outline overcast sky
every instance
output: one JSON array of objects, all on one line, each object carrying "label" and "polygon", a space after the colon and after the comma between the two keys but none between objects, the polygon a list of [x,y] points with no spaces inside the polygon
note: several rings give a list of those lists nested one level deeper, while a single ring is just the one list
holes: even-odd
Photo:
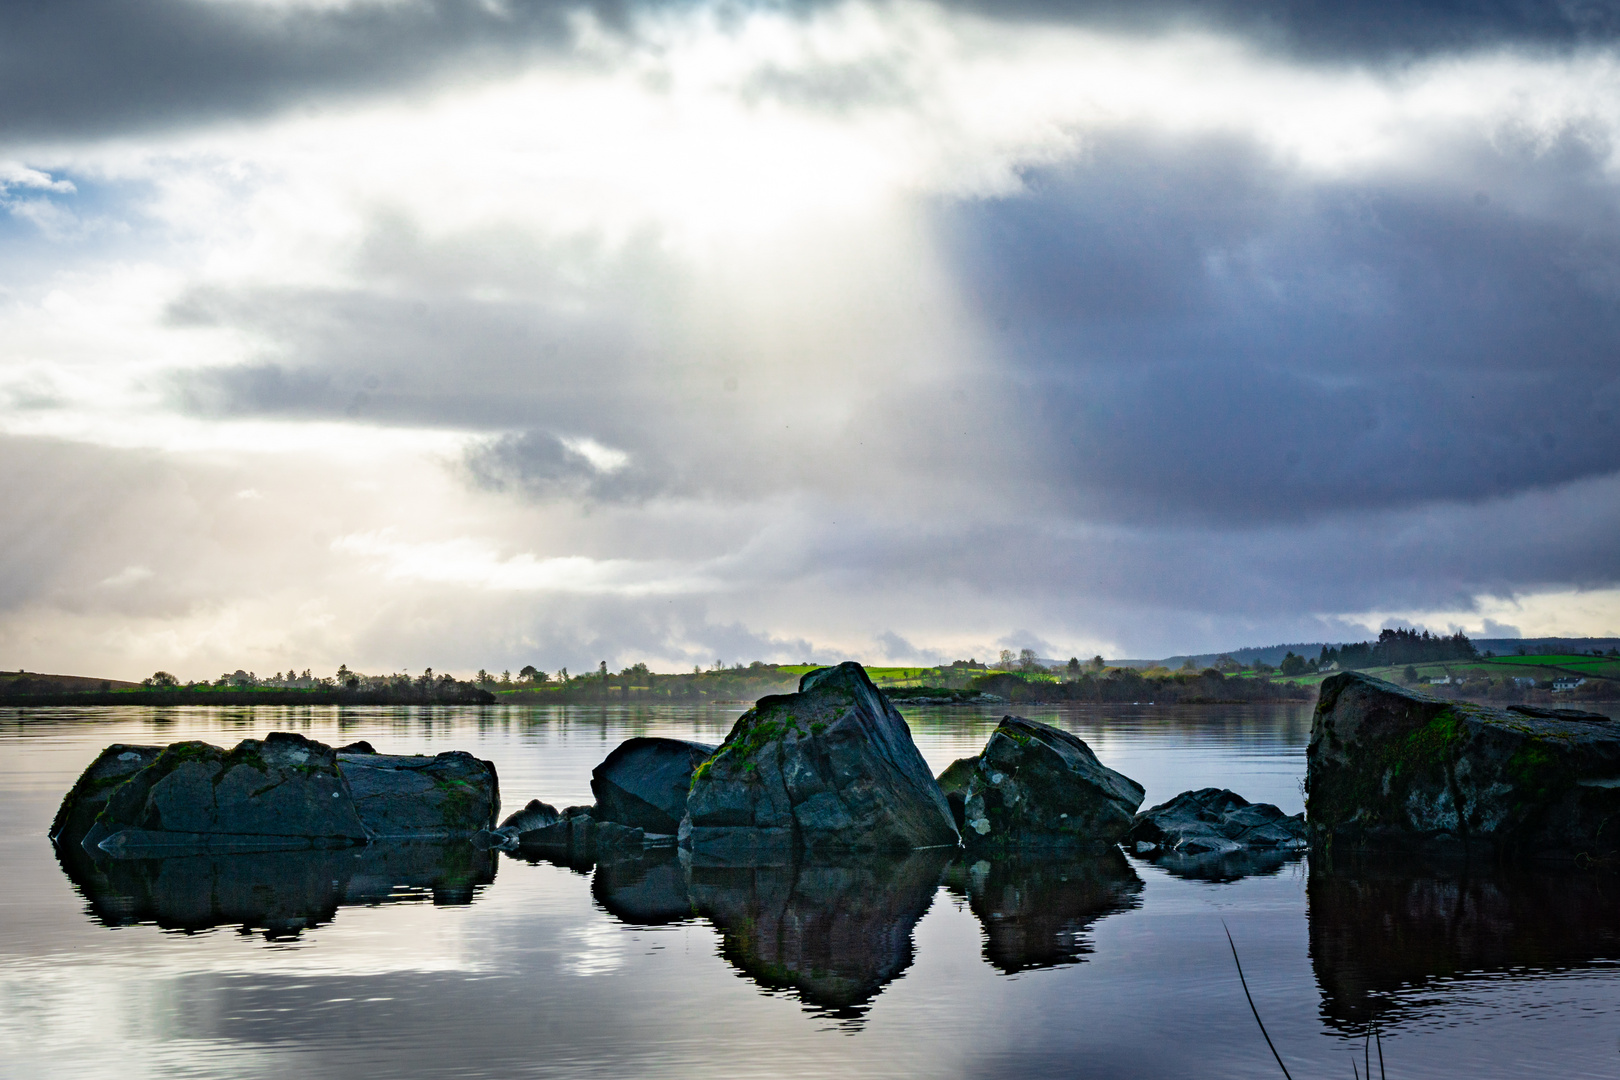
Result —
[{"label": "overcast sky", "polygon": [[1620,633],[1620,17],[1611,3],[680,3],[412,0],[22,0],[0,7],[0,667],[122,677],[314,668],[491,670],[785,660],[941,661],[1031,646],[1044,656],[1152,657],[1285,641],[1359,639],[1395,623],[1494,636]]}]

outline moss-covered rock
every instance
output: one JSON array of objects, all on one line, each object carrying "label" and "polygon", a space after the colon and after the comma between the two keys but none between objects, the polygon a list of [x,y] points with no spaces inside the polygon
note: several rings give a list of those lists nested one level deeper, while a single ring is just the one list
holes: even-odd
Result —
[{"label": "moss-covered rock", "polygon": [[1610,858],[1620,853],[1620,726],[1596,715],[1543,710],[1508,711],[1462,702],[1440,701],[1356,671],[1328,677],[1321,686],[1307,757],[1307,821],[1313,844],[1381,849],[1436,850],[1487,850],[1501,855],[1561,858]]},{"label": "moss-covered rock", "polygon": [[945,797],[914,744],[905,721],[869,680],[859,664],[847,663],[806,673],[796,694],[764,697],[738,720],[722,746],[694,771],[681,832],[682,843],[697,855],[738,862],[779,861],[797,851],[896,851],[957,844],[957,834]]},{"label": "moss-covered rock", "polygon": [[277,733],[241,742],[229,751],[197,740],[163,747],[111,746],[99,755],[65,798],[50,833],[57,844],[128,857],[147,857],[182,851],[250,851],[358,844],[374,838],[455,839],[470,837],[493,822],[499,801],[494,766],[461,752],[409,757],[342,753],[296,733]]},{"label": "moss-covered rock", "polygon": [[1067,731],[1019,717],[1005,716],[992,735],[969,776],[965,792],[963,840],[969,849],[1001,852],[1069,850],[1099,852],[1113,846],[1125,835],[1146,792],[1131,779],[1102,765],[1084,741]]},{"label": "moss-covered rock", "polygon": [[49,834],[50,838],[59,845],[70,846],[78,845],[90,831],[114,790],[135,774],[154,762],[165,749],[160,746],[113,744],[104,749],[84,771],[64,798],[54,819]]}]

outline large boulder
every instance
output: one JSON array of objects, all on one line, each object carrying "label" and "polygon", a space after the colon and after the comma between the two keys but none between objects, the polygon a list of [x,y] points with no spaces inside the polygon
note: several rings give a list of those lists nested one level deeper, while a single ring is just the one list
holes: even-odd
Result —
[{"label": "large boulder", "polygon": [[93,762],[65,798],[51,832],[55,842],[132,858],[183,851],[241,851],[343,846],[378,838],[432,840],[468,838],[492,822],[499,802],[494,766],[457,751],[431,757],[341,753],[296,733],[270,733],[264,740],[247,739],[229,751],[203,742],[179,742],[163,748],[112,745]]},{"label": "large boulder", "polygon": [[715,745],[667,738],[639,737],[624,741],[592,772],[591,789],[596,802],[595,819],[643,829],[647,833],[676,834],[685,811],[693,771],[716,750]]},{"label": "large boulder", "polygon": [[151,762],[114,789],[83,844],[129,856],[179,849],[243,850],[342,845],[366,842],[369,834],[337,768],[337,755],[331,747],[293,733],[272,733],[263,740],[245,739],[230,751],[199,741],[171,743]]},{"label": "large boulder", "polygon": [[1307,754],[1308,823],[1312,842],[1339,848],[1490,851],[1505,856],[1604,859],[1620,853],[1620,725],[1592,713],[1582,717],[1542,710],[1506,711],[1463,702],[1441,701],[1357,672],[1332,675],[1322,683]]},{"label": "large boulder", "polygon": [[779,861],[791,851],[893,851],[956,845],[958,837],[946,800],[911,737],[907,723],[854,662],[806,673],[796,694],[764,697],[738,720],[722,746],[694,772],[680,835],[682,844],[701,856],[735,862]]},{"label": "large boulder", "polygon": [[1069,732],[1020,717],[1004,716],[969,775],[964,801],[963,842],[971,849],[1002,851],[1103,851],[1118,842],[1129,829],[1145,793],[1142,787],[1123,775],[1102,765],[1084,741]]},{"label": "large boulder", "polygon": [[1304,814],[1289,816],[1273,804],[1253,804],[1229,789],[1206,788],[1179,794],[1171,800],[1138,814],[1124,840],[1139,854],[1158,852],[1186,855],[1224,854],[1253,849],[1289,849],[1307,846]]}]

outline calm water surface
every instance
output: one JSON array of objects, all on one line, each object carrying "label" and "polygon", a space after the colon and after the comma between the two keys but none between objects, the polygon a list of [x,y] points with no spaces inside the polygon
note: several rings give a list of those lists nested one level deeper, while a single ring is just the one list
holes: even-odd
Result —
[{"label": "calm water surface", "polygon": [[[536,796],[559,806],[589,802],[589,770],[627,736],[652,734],[720,741],[743,706],[728,708],[72,709],[0,712],[0,1073],[8,1077],[651,1077],[918,1076],[1253,1077],[1277,1074],[1236,978],[1223,924],[1236,940],[1256,1003],[1295,1078],[1346,1075],[1376,1017],[1390,1077],[1620,1076],[1620,883],[1604,873],[1501,876],[1470,869],[1375,865],[1309,867],[1305,860],[1169,866],[1127,857],[1036,866],[923,858],[731,874],[691,871],[663,856],[590,868],[430,850],[268,858],[231,864],[129,863],[77,888],[44,837],[61,795],[104,744],[201,738],[225,745],[280,729],[336,743],[365,737],[386,753],[466,749],[497,763],[507,811]],[[1191,787],[1216,785],[1299,812],[1309,706],[1099,707],[1025,710],[1081,734],[1104,762],[1145,784],[1150,805]],[[919,747],[935,770],[982,747],[1000,714],[954,708],[906,711]]]}]

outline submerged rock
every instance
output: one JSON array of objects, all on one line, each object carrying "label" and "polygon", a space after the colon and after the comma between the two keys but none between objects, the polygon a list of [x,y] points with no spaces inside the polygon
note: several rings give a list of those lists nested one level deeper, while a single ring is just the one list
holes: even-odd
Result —
[{"label": "submerged rock", "polygon": [[872,684],[859,664],[847,663],[806,673],[796,694],[765,697],[739,719],[721,747],[694,772],[680,835],[683,845],[710,859],[751,863],[781,861],[795,851],[896,851],[957,844],[957,834],[946,799],[914,744],[904,719]]},{"label": "submerged rock", "polygon": [[1605,859],[1620,853],[1620,725],[1601,719],[1530,715],[1461,702],[1439,701],[1356,671],[1329,676],[1321,686],[1307,756],[1308,825],[1313,843],[1343,847],[1427,850],[1482,850],[1510,856]]},{"label": "submerged rock", "polygon": [[1272,804],[1252,804],[1236,793],[1226,789],[1206,788],[1182,793],[1167,802],[1138,814],[1124,840],[1140,855],[1159,851],[1184,855],[1224,854],[1253,849],[1301,848],[1307,845],[1304,814],[1289,816]]},{"label": "submerged rock", "polygon": [[717,749],[714,745],[666,738],[640,737],[624,741],[592,772],[591,789],[596,800],[595,819],[601,822],[611,822],[657,834],[676,834],[684,814],[693,771]]},{"label": "submerged rock", "polygon": [[965,792],[963,842],[970,848],[1002,851],[1081,850],[1102,851],[1124,837],[1146,792],[1138,783],[1102,765],[1084,741],[1069,732],[1019,717],[1006,716],[992,735],[970,774]]},{"label": "submerged rock", "polygon": [[463,839],[492,824],[499,801],[494,766],[462,752],[417,757],[342,753],[296,733],[270,733],[264,740],[247,739],[229,751],[203,742],[181,742],[163,748],[115,746],[103,751],[65,798],[51,833],[58,845],[75,844],[132,858],[178,851],[248,851],[350,845],[378,838],[415,839]]}]

